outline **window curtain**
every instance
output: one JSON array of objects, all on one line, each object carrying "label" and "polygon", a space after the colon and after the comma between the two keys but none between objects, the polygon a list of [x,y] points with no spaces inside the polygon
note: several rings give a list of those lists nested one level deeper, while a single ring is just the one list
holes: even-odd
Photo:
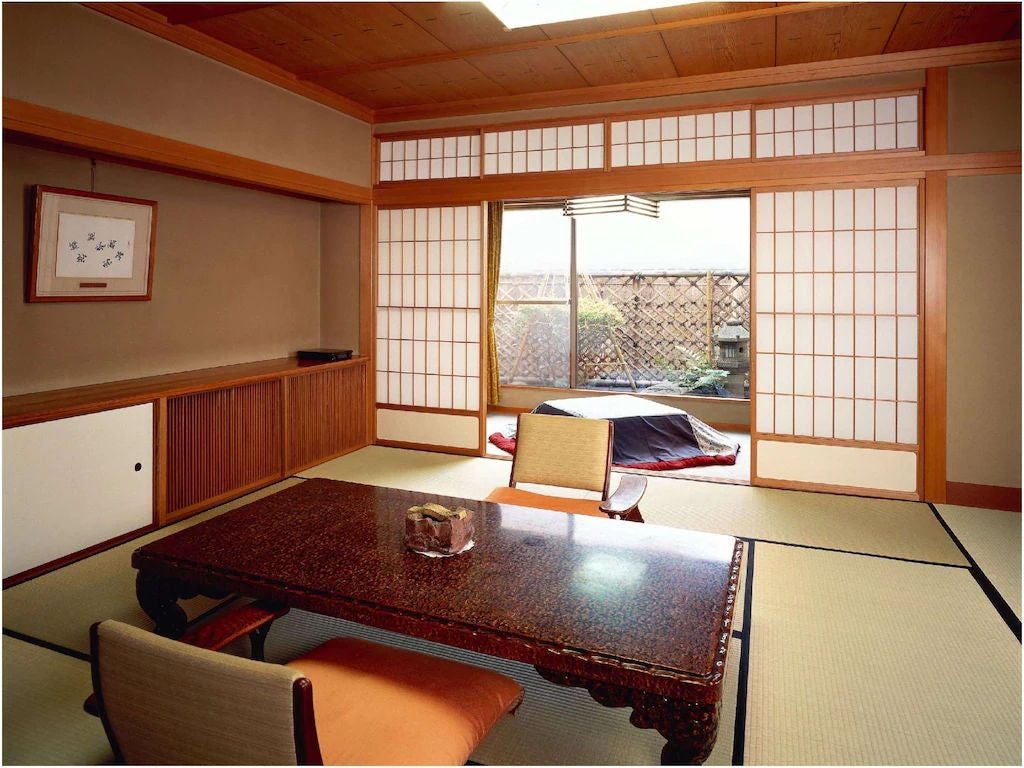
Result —
[{"label": "window curtain", "polygon": [[501,242],[502,236],[503,202],[487,202],[487,309],[488,403],[497,404],[500,399],[500,377],[495,329],[495,313],[500,271]]}]

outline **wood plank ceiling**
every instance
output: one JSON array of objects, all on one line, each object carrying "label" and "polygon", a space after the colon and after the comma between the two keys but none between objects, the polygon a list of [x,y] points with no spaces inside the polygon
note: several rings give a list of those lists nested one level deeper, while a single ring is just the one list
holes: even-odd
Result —
[{"label": "wood plank ceiling", "polygon": [[173,25],[184,25],[282,69],[304,82],[318,85],[377,111],[380,116],[399,116],[402,108],[435,104],[441,114],[445,103],[657,80],[1021,38],[1021,5],[1016,3],[822,3],[706,2],[578,21],[508,30],[479,2],[356,2],[352,3],[239,3],[141,4]]}]

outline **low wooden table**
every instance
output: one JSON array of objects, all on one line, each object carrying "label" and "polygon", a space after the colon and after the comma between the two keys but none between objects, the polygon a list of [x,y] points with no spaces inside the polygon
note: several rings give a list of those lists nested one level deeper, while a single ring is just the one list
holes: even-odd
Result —
[{"label": "low wooden table", "polygon": [[[180,636],[187,618],[176,600],[202,594],[214,596],[236,593],[534,665],[543,678],[561,685],[583,687],[603,706],[632,707],[631,723],[640,728],[656,728],[668,741],[661,755],[664,763],[703,763],[715,742],[743,544],[731,537],[328,480],[310,480],[139,548],[133,555],[139,602],[164,636]],[[429,558],[404,549],[404,514],[408,507],[427,501],[475,509],[475,548],[452,558]]]}]

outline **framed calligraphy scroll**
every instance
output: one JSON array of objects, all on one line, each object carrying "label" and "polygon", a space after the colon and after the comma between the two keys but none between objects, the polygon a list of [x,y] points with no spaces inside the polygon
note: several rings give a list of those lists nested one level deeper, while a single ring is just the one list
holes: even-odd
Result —
[{"label": "framed calligraphy scroll", "polygon": [[142,301],[151,299],[157,205],[155,201],[43,186],[35,186],[35,210],[26,300],[32,302],[81,301]]}]

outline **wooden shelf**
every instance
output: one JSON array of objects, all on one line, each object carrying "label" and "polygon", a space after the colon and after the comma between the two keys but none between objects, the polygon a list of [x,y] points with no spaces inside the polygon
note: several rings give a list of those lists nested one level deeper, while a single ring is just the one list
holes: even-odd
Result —
[{"label": "wooden shelf", "polygon": [[364,365],[367,357],[357,356],[348,361],[324,363],[310,363],[291,358],[284,358],[210,368],[71,388],[18,395],[3,398],[3,429],[153,401],[159,399],[301,375],[313,372]]}]

